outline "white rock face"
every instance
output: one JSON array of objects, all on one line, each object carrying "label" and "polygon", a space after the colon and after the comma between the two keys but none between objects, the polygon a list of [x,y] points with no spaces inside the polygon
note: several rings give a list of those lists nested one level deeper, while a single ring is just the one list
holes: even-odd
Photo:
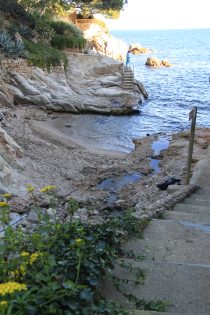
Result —
[{"label": "white rock face", "polygon": [[53,111],[77,113],[82,112],[92,112],[118,114],[129,113],[136,111],[136,106],[141,103],[147,93],[142,92],[139,84],[136,84],[134,91],[130,91],[122,89],[122,70],[123,64],[110,58],[99,55],[92,55],[73,53],[68,53],[68,67],[66,73],[57,73],[53,72],[48,74],[38,68],[34,69],[30,80],[17,73],[11,73],[11,80],[10,89],[14,97],[14,100],[17,105],[36,105]]},{"label": "white rock face", "polygon": [[17,172],[23,169],[23,164],[21,163],[22,151],[18,144],[0,127],[0,186],[4,187],[13,184]]},{"label": "white rock face", "polygon": [[4,107],[5,106],[10,107],[13,103],[13,96],[7,84],[3,79],[5,78],[5,75],[1,69],[0,70],[0,107]]}]

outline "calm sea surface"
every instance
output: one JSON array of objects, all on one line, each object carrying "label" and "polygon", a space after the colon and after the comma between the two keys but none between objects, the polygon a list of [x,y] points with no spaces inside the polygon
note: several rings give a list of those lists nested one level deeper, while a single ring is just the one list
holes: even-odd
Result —
[{"label": "calm sea surface", "polygon": [[[210,127],[210,84],[209,80],[210,74],[210,29],[205,29],[201,30],[181,30],[139,31],[112,31],[112,35],[124,41],[128,44],[137,43],[144,47],[152,49],[153,53],[131,56],[131,66],[134,70],[135,78],[142,81],[149,95],[149,99],[141,105],[141,112],[139,115],[124,117],[120,117],[92,115],[81,115],[75,120],[74,127],[75,134],[83,139],[91,145],[101,148],[129,151],[133,148],[132,138],[145,136],[147,133],[152,134],[162,132],[170,133],[179,131],[189,127],[188,114],[193,105],[198,107],[198,112],[197,125]],[[174,67],[168,68],[151,69],[145,66],[145,62],[148,56],[155,56],[161,59],[167,59]]]}]

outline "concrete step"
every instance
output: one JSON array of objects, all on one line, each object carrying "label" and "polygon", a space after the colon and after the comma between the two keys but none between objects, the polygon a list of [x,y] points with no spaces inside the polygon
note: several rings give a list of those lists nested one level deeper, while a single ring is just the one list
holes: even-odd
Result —
[{"label": "concrete step", "polygon": [[210,207],[206,206],[197,205],[181,203],[177,203],[174,207],[173,210],[178,211],[193,213],[201,213],[206,214],[210,213]]},{"label": "concrete step", "polygon": [[205,196],[203,200],[202,197],[198,198],[200,197],[197,195],[196,196],[192,196],[188,198],[185,199],[183,203],[185,204],[189,204],[198,205],[205,206],[210,208],[210,200],[205,200]]},{"label": "concrete step", "polygon": [[[124,248],[127,252],[132,250],[135,255],[137,261],[140,257],[144,257],[144,261],[163,261],[172,263],[209,265],[210,265],[210,239],[208,238],[199,239],[195,238],[175,239],[169,239],[165,234],[165,238],[161,239],[160,238],[148,239],[132,239],[127,242]],[[209,229],[210,232],[210,226]]]},{"label": "concrete step", "polygon": [[[210,285],[210,266],[204,266],[184,264],[178,264],[163,262],[147,262],[149,261],[136,262],[132,260],[127,260],[123,262],[130,266],[130,271],[127,269],[117,265],[113,273],[121,279],[129,279],[130,281],[121,282],[121,289],[128,294],[131,293],[139,299],[145,299],[146,301],[157,300],[165,301],[171,303],[166,312],[182,315],[206,315],[210,314]],[[128,301],[113,285],[110,280],[107,279],[103,285],[103,291],[106,297],[115,300],[119,301],[128,305]],[[144,284],[136,284],[131,281],[136,279],[136,269],[144,270],[146,274]]]},{"label": "concrete step", "polygon": [[209,171],[208,173],[201,176],[196,179],[195,185],[197,185],[201,187],[208,188],[209,184],[209,175],[210,177]]},{"label": "concrete step", "polygon": [[169,220],[158,219],[156,220],[152,220],[144,231],[143,236],[145,240],[151,240],[158,239],[162,241],[163,241],[167,238],[169,240],[185,240],[190,242],[191,241],[196,239],[203,240],[201,239],[207,240],[207,238],[210,242],[210,234],[206,229],[207,226],[194,227],[191,222],[182,221],[180,222]]},{"label": "concrete step", "polygon": [[[210,196],[210,189],[209,184],[208,185],[204,186],[206,185],[201,185],[203,186],[199,188],[196,192],[196,194],[203,194],[208,196],[209,198]],[[209,183],[209,178],[208,177],[208,181]]]},{"label": "concrete step", "polygon": [[210,212],[209,214],[195,213],[183,212],[175,211],[171,210],[173,211],[166,211],[164,214],[164,219],[167,220],[183,221],[187,221],[192,223],[196,223],[206,225],[210,225]]}]

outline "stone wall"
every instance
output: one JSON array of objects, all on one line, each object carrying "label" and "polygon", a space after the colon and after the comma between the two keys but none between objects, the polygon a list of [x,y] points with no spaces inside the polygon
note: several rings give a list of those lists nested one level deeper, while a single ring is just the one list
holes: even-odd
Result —
[{"label": "stone wall", "polygon": [[[16,58],[18,59],[7,58],[1,57],[0,62],[1,71],[9,73],[14,72],[21,75],[26,78],[31,78],[33,70],[37,67],[35,67],[31,65],[29,65],[26,59]],[[64,65],[60,65],[62,66],[57,66],[52,68],[50,71],[51,72],[62,74],[65,72],[64,67]],[[47,69],[44,69],[45,74],[49,73]]]},{"label": "stone wall", "polygon": [[32,67],[29,67],[27,60],[19,58],[15,59],[7,58],[1,58],[1,60],[0,65],[2,70],[8,72],[14,72],[18,73],[27,78],[30,78],[32,73]]}]

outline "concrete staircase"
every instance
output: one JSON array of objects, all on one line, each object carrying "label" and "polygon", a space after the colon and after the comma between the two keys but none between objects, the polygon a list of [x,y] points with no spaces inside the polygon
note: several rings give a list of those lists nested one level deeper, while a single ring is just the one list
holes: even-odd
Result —
[{"label": "concrete staircase", "polygon": [[123,70],[123,81],[122,88],[128,90],[133,91],[134,83],[134,78],[133,73],[130,67],[126,66],[122,66],[124,67]]},{"label": "concrete staircase", "polygon": [[[158,312],[134,310],[129,314],[140,315],[156,315],[160,314],[171,315],[210,315],[210,160],[199,171],[191,180],[202,187],[183,202],[176,205],[172,210],[165,212],[163,219],[153,219],[145,229],[143,239],[131,239],[126,245],[126,249],[134,251],[137,256],[142,255],[146,258],[142,261],[137,259],[123,259],[123,263],[130,264],[129,271],[119,266],[115,268],[115,274],[122,279],[134,279],[134,275],[130,270],[140,268],[146,271],[145,283],[134,285],[132,281],[121,285],[127,293],[131,293],[139,299],[168,301],[171,305],[168,306],[166,313]],[[107,296],[124,303],[125,307],[129,308],[129,301],[122,295],[109,283],[107,283]]]}]

